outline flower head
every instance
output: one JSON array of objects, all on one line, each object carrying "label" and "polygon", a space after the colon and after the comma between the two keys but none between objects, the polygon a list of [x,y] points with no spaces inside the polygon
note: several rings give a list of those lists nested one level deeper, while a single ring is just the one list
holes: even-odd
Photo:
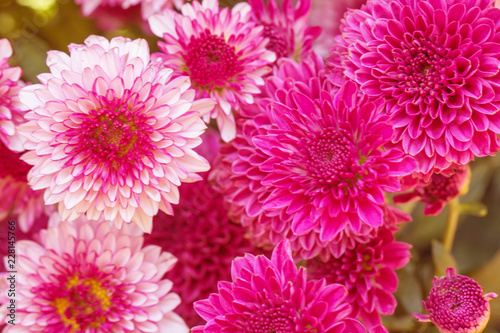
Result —
[{"label": "flower head", "polygon": [[292,58],[298,61],[303,60],[312,51],[312,43],[319,35],[322,30],[318,27],[310,27],[308,21],[311,4],[311,0],[299,0],[293,7],[292,0],[287,0],[283,1],[280,10],[275,0],[270,0],[266,6],[263,0],[249,0],[249,3],[252,8],[252,20],[258,24],[263,26],[263,36],[269,39],[266,48],[276,53],[276,58],[279,59],[285,57]]},{"label": "flower head", "polygon": [[433,286],[426,301],[422,302],[429,314],[425,315],[421,314],[412,314],[420,321],[425,321],[434,323],[441,333],[481,333],[486,326],[490,317],[490,311],[489,300],[499,296],[494,293],[489,293],[483,296],[483,289],[476,281],[466,276],[458,275],[453,267],[446,270],[446,276],[440,278],[434,277]]},{"label": "flower head", "polygon": [[43,191],[33,190],[28,184],[27,176],[31,166],[21,160],[21,154],[12,151],[0,141],[0,193],[2,193],[2,197],[0,201],[0,221],[9,218],[16,219],[19,227],[23,233],[27,233],[31,228],[37,219],[43,216],[48,208],[44,207]]},{"label": "flower head", "polygon": [[325,280],[307,280],[307,274],[304,268],[297,269],[291,257],[291,251],[288,241],[283,241],[275,249],[270,260],[262,255],[256,257],[249,254],[242,258],[236,258],[233,262],[231,272],[233,282],[220,281],[218,288],[220,293],[211,295],[208,299],[196,302],[195,309],[207,322],[207,324],[193,328],[193,333],[204,332],[237,332],[244,333],[257,332],[261,333],[268,332],[294,333],[319,332],[327,333],[334,332],[365,332],[364,327],[358,322],[348,317],[349,313],[349,305],[344,302],[345,295],[345,289],[337,284],[326,285]]},{"label": "flower head", "polygon": [[252,232],[258,236],[272,229],[271,242],[275,244],[276,238],[302,236],[302,247],[308,250],[307,257],[318,255],[309,250],[326,247],[329,242],[339,241],[345,235],[353,236],[367,234],[373,228],[383,224],[383,206],[385,202],[383,191],[394,192],[400,189],[398,177],[411,173],[416,163],[397,149],[385,150],[382,145],[391,141],[393,133],[386,116],[380,113],[380,105],[359,96],[355,85],[349,81],[333,96],[322,86],[329,84],[324,78],[308,78],[316,69],[308,60],[299,65],[290,62],[282,63],[281,77],[270,77],[266,89],[275,94],[275,100],[271,100],[259,114],[241,120],[241,131],[232,144],[233,148],[222,151],[231,169],[225,190],[233,215],[252,228]]},{"label": "flower head", "polygon": [[109,40],[102,37],[92,36],[87,38],[84,45],[69,45],[70,55],[56,51],[49,52],[48,63],[52,73],[39,75],[41,83],[24,88],[20,94],[22,102],[32,109],[26,116],[30,121],[19,128],[28,139],[26,147],[29,151],[22,158],[28,163],[34,165],[28,176],[31,186],[35,189],[45,189],[46,204],[59,203],[59,210],[64,220],[73,219],[85,212],[91,220],[107,219],[114,222],[119,227],[125,222],[135,221],[144,231],[151,231],[152,218],[159,210],[172,213],[171,203],[177,203],[179,198],[178,187],[183,182],[201,179],[196,173],[208,170],[209,164],[192,149],[201,143],[200,137],[206,127],[200,117],[214,106],[211,100],[194,100],[194,92],[187,77],[171,78],[172,70],[159,68],[150,63],[148,43],[140,39],[133,41],[120,37]]},{"label": "flower head", "polygon": [[11,56],[13,51],[10,42],[5,38],[0,40],[0,142],[15,151],[23,151],[22,145],[25,140],[22,136],[17,133],[15,127],[19,125],[25,121],[23,115],[25,112],[25,107],[20,103],[18,94],[24,83],[19,80],[22,74],[21,67],[10,67],[8,61]]},{"label": "flower head", "polygon": [[40,244],[32,241],[21,241],[17,243],[17,313],[16,324],[8,332],[43,332],[47,333],[68,332],[164,332],[186,333],[189,331],[184,322],[172,311],[180,302],[179,296],[171,292],[172,282],[161,277],[175,264],[176,259],[169,253],[161,251],[160,247],[151,245],[142,248],[143,237],[118,230],[106,222],[89,222],[82,218],[71,223],[63,222],[42,232]]},{"label": "flower head", "polygon": [[[262,28],[250,20],[250,6],[245,3],[238,3],[230,10],[226,8],[219,8],[218,0],[204,0],[201,4],[196,0],[191,4],[182,5],[181,13],[166,9],[162,14],[152,16],[149,21],[154,34],[163,38],[165,42],[159,42],[159,47],[163,53],[156,54],[157,60],[167,67],[174,69],[174,76],[181,75],[189,75],[198,97],[210,97],[218,103],[211,113],[212,118],[216,118],[223,139],[228,142],[235,137],[235,125],[232,110],[239,110],[241,104],[252,104],[254,95],[261,93],[259,87],[265,83],[261,77],[271,69],[267,65],[271,64],[276,58],[274,52],[266,50],[267,39],[262,36]],[[211,117],[205,117],[207,122]]]},{"label": "flower head", "polygon": [[352,317],[361,319],[366,326],[370,329],[382,324],[380,315],[388,315],[394,313],[397,303],[393,295],[397,288],[398,279],[394,271],[406,265],[410,259],[409,244],[395,241],[390,228],[381,227],[372,231],[374,235],[367,243],[360,243],[351,249],[347,250],[339,257],[333,257],[325,262],[319,259],[313,259],[306,262],[310,277],[315,278],[324,277],[328,283],[337,283],[345,286],[349,292],[346,301],[352,306]]},{"label": "flower head", "polygon": [[456,0],[448,1],[383,0],[370,2],[359,10],[352,11],[345,18],[341,29],[343,38],[337,49],[342,55],[345,75],[359,84],[362,92],[372,97],[383,97],[386,101],[386,110],[395,129],[394,141],[407,153],[416,157],[419,164],[418,170],[425,174],[441,171],[456,163],[466,164],[476,156],[491,155],[500,148],[500,141],[497,136],[500,131],[500,114],[498,106],[500,96],[497,92],[500,81],[500,26],[496,25],[500,10],[492,7],[491,1],[468,1]]},{"label": "flower head", "polygon": [[[172,8],[175,4],[178,8],[184,1],[182,0],[74,0],[77,4],[82,6],[82,12],[84,16],[92,16],[98,19],[98,21],[106,27],[105,22],[99,19],[99,14],[104,13],[110,14],[112,9],[119,18],[120,15],[124,19],[135,18],[135,13],[140,12],[143,19],[146,20],[152,15],[161,11],[166,8]],[[114,18],[108,15],[108,19],[116,21],[116,17]]]},{"label": "flower head", "polygon": [[398,195],[393,198],[396,204],[409,202],[418,200],[425,204],[424,214],[429,215],[438,215],[448,202],[462,193],[467,192],[464,189],[468,188],[470,177],[470,169],[468,165],[459,165],[459,166],[445,170],[439,174],[433,173],[429,180],[421,179],[416,179],[417,184],[416,185],[412,192]]}]

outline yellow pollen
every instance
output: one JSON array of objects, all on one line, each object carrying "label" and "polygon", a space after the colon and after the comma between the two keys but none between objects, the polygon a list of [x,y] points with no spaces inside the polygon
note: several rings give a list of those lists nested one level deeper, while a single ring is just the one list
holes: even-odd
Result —
[{"label": "yellow pollen", "polygon": [[68,298],[56,298],[53,303],[54,307],[56,307],[57,312],[60,316],[62,321],[66,324],[72,327],[70,332],[74,332],[79,329],[79,324],[77,323],[75,318],[73,317],[68,318],[66,314],[67,309],[70,307],[71,303]]}]

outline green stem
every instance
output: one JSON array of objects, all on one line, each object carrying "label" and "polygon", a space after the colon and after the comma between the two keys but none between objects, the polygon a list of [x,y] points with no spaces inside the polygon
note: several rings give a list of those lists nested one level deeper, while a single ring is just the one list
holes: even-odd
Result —
[{"label": "green stem", "polygon": [[455,198],[451,200],[448,204],[448,213],[445,232],[444,234],[443,245],[445,249],[451,252],[457,227],[460,214],[459,198],[455,196]]}]

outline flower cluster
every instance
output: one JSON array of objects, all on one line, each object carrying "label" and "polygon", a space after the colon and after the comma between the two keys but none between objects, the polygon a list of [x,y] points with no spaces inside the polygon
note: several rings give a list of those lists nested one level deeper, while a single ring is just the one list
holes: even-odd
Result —
[{"label": "flower cluster", "polygon": [[[381,317],[398,313],[395,294],[399,281],[396,271],[410,262],[410,245],[402,241],[409,232],[395,233],[412,217],[394,205],[417,200],[425,204],[424,214],[438,215],[451,200],[444,245],[449,251],[460,213],[466,211],[457,197],[467,192],[474,158],[495,154],[500,148],[500,11],[492,0],[348,0],[328,4],[306,0],[252,0],[230,3],[214,0],[77,0],[84,16],[98,17],[98,28],[115,32],[118,22],[124,26],[139,22],[155,35],[159,52],[151,53],[147,40],[91,35],[81,44],[69,44],[69,53],[48,51],[48,73],[39,74],[36,85],[21,82],[22,69],[9,65],[13,50],[8,40],[0,39],[0,193],[0,240],[13,245],[2,252],[6,266],[16,247],[16,325],[6,325],[2,332],[92,333],[201,332],[360,333],[389,333]],[[425,306],[429,315],[414,315],[419,321],[431,321],[444,333],[482,333],[490,316],[489,300],[498,295],[484,294],[478,283],[449,269],[446,277],[435,279]],[[317,13],[342,12],[350,6],[341,19],[321,24],[327,28],[318,45]],[[8,297],[0,297],[0,325],[6,323]],[[5,291],[5,265],[0,270],[0,290]],[[12,220],[18,221],[19,231],[4,228]]]}]

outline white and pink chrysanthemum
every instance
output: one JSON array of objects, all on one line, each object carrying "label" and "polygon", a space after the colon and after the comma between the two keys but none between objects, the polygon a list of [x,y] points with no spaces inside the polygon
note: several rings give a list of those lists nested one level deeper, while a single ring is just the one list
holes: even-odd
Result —
[{"label": "white and pink chrysanthemum", "polygon": [[249,0],[248,2],[252,9],[252,20],[258,24],[263,26],[263,36],[269,39],[266,49],[275,52],[277,60],[284,57],[292,58],[297,61],[301,61],[309,55],[312,49],[312,43],[319,35],[322,30],[318,27],[311,27],[308,22],[311,5],[311,0],[299,0],[294,6],[291,0],[284,0],[281,5],[281,11],[275,0],[268,1],[267,6],[263,0]]},{"label": "white and pink chrysanthemum", "polygon": [[489,0],[478,0],[470,1],[454,0],[448,1],[382,0],[369,2],[359,10],[352,11],[343,21],[342,40],[337,49],[343,58],[342,64],[345,68],[345,75],[359,84],[362,92],[370,96],[384,98],[387,104],[386,108],[396,132],[393,140],[406,152],[416,157],[421,172],[428,175],[448,168],[456,163],[466,164],[476,156],[491,155],[500,148],[500,114],[499,110],[500,98],[500,27],[497,23],[500,12]]},{"label": "white and pink chrysanthemum", "polygon": [[172,69],[161,69],[150,62],[148,45],[142,38],[134,41],[120,37],[110,40],[96,36],[87,37],[84,45],[69,45],[70,55],[56,51],[49,52],[47,61],[52,73],[38,75],[41,83],[24,88],[20,94],[21,100],[32,109],[25,117],[30,121],[18,128],[29,139],[25,146],[29,151],[22,158],[34,166],[28,175],[31,186],[35,189],[45,189],[44,199],[47,204],[57,203],[62,217],[71,220],[85,213],[93,220],[107,219],[114,222],[119,227],[125,222],[135,222],[145,231],[151,231],[152,217],[160,210],[172,214],[171,204],[179,201],[178,185],[202,178],[195,173],[208,170],[209,164],[192,149],[201,143],[200,137],[206,127],[200,116],[213,109],[213,102],[207,99],[196,100],[188,77],[178,77],[172,80]]},{"label": "white and pink chrysanthemum", "polygon": [[440,278],[435,277],[432,284],[433,286],[426,301],[422,302],[429,314],[413,314],[414,317],[423,322],[433,322],[441,333],[481,333],[485,328],[490,318],[491,311],[489,301],[499,296],[495,293],[491,292],[483,295],[484,291],[478,282],[469,277],[456,274],[455,268],[447,268],[446,275]]},{"label": "white and pink chrysanthemum", "polygon": [[198,97],[210,97],[218,103],[209,115],[204,118],[207,122],[212,118],[216,119],[223,139],[228,142],[235,137],[235,124],[233,112],[240,109],[240,104],[253,104],[254,96],[260,93],[259,86],[264,84],[263,75],[269,72],[270,66],[276,59],[275,53],[266,49],[267,39],[262,36],[262,28],[250,20],[250,6],[246,3],[238,3],[232,9],[220,8],[217,0],[204,0],[201,4],[196,0],[191,4],[186,4],[181,7],[182,14],[168,9],[161,14],[152,16],[149,21],[153,33],[165,40],[158,43],[162,53],[156,53],[157,60],[165,66],[174,69],[174,75],[189,75]]},{"label": "white and pink chrysanthemum", "polygon": [[275,94],[276,100],[270,102],[264,110],[240,121],[241,130],[234,141],[222,148],[222,169],[226,176],[217,177],[214,170],[215,178],[226,178],[223,186],[230,209],[230,214],[250,228],[252,233],[258,237],[265,235],[274,244],[284,238],[300,238],[300,245],[293,242],[293,251],[304,250],[300,256],[307,258],[315,256],[324,248],[343,239],[362,235],[383,224],[384,191],[393,192],[400,190],[399,176],[411,173],[416,163],[397,149],[384,150],[383,145],[391,140],[393,133],[386,116],[380,113],[380,105],[358,96],[358,92],[354,83],[346,83],[334,97],[322,87],[321,78],[307,79],[308,75],[315,72],[314,68],[307,60],[298,66],[291,61],[282,64],[281,71],[275,71],[285,76],[269,78],[270,83],[283,82],[282,86],[268,83],[267,89]]},{"label": "white and pink chrysanthemum", "polygon": [[22,74],[21,67],[10,67],[8,60],[12,56],[13,52],[10,42],[6,39],[0,39],[0,141],[12,150],[17,151],[23,151],[22,143],[26,140],[16,132],[16,127],[25,121],[23,115],[26,109],[20,102],[18,96],[20,89],[24,86],[23,82],[19,80]]},{"label": "white and pink chrysanthemum", "polygon": [[1,195],[0,206],[0,221],[9,218],[15,219],[20,229],[23,233],[27,233],[31,228],[37,219],[43,216],[50,208],[45,206],[43,195],[43,191],[33,190],[28,184],[27,174],[32,167],[20,159],[21,157],[20,153],[14,152],[9,149],[0,141],[0,191]]},{"label": "white and pink chrysanthemum", "polygon": [[319,259],[308,260],[307,265],[309,275],[313,278],[325,278],[328,283],[337,283],[345,286],[349,292],[346,301],[353,307],[352,316],[361,319],[366,326],[370,329],[382,324],[380,315],[392,315],[398,303],[392,294],[397,290],[398,279],[394,271],[406,265],[410,259],[409,244],[394,241],[394,236],[389,228],[382,227],[371,231],[375,234],[370,241],[364,244],[359,244],[339,257],[333,258],[326,262]]},{"label": "white and pink chrysanthemum", "polygon": [[195,307],[196,311],[207,321],[206,325],[193,328],[193,333],[206,332],[235,332],[244,333],[257,332],[261,333],[270,332],[290,333],[307,332],[338,333],[342,332],[361,333],[366,332],[365,328],[356,320],[349,318],[350,306],[344,302],[346,294],[345,288],[337,284],[326,285],[325,280],[308,280],[306,270],[302,267],[298,270],[292,259],[290,246],[287,241],[283,241],[275,249],[270,260],[262,255],[256,257],[249,254],[241,258],[237,258],[233,261],[231,270],[232,282],[220,281],[218,288],[220,293],[211,295],[208,299],[196,302]]},{"label": "white and pink chrysanthemum", "polygon": [[16,316],[16,326],[8,326],[7,332],[42,332],[47,333],[70,332],[115,332],[119,333],[134,332],[163,332],[186,333],[190,331],[181,318],[171,311],[180,303],[179,295],[171,293],[172,281],[161,278],[177,261],[170,253],[162,252],[160,247],[151,245],[143,248],[143,237],[111,227],[111,223],[87,221],[83,217],[76,221],[60,223],[41,232],[41,242],[19,241],[16,245],[17,257]]}]

